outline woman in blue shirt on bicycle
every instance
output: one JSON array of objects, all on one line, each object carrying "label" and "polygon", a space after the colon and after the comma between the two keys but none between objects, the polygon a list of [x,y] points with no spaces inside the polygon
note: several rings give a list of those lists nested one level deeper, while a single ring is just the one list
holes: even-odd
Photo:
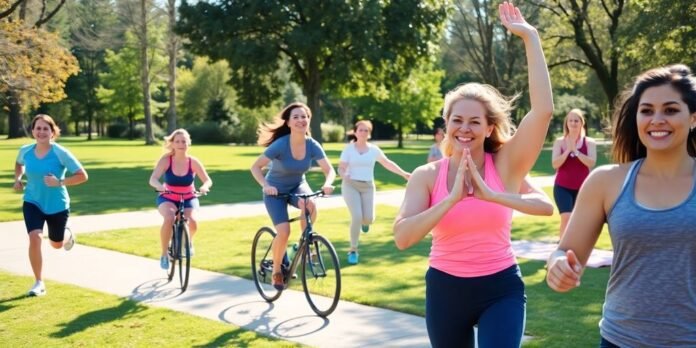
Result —
[{"label": "woman in blue shirt on bicycle", "polygon": [[[63,247],[67,250],[71,249],[75,242],[73,234],[66,227],[69,214],[70,200],[66,187],[82,184],[87,181],[88,177],[86,172],[79,161],[65,148],[53,141],[60,135],[60,130],[52,118],[44,114],[39,114],[34,117],[31,124],[32,135],[36,142],[21,147],[16,160],[14,188],[17,191],[24,191],[23,204],[23,213],[25,224],[29,238],[29,259],[36,281],[28,293],[29,296],[41,296],[46,294],[45,286],[42,280],[42,253],[41,249],[43,228],[45,223],[48,227],[48,233],[51,246],[57,249]],[[22,176],[26,176],[26,187],[22,182]],[[67,176],[67,171],[73,175]],[[69,232],[66,238],[65,231]]]},{"label": "woman in blue shirt on bicycle", "polygon": [[[257,159],[251,167],[251,172],[254,178],[263,188],[264,200],[265,205],[277,233],[273,245],[273,286],[279,290],[285,289],[284,276],[281,269],[282,259],[286,249],[290,231],[289,217],[287,210],[287,204],[291,204],[304,212],[303,202],[296,199],[281,199],[275,196],[281,193],[307,194],[312,192],[305,178],[305,174],[310,168],[313,160],[317,162],[326,176],[322,189],[325,194],[331,194],[333,190],[332,184],[335,178],[335,172],[328,160],[320,144],[310,136],[309,127],[312,114],[308,106],[304,103],[296,102],[287,106],[280,112],[274,125],[262,126],[258,143],[268,148]],[[311,216],[315,222],[317,210],[313,201],[309,201],[307,208]],[[264,177],[263,168],[270,164],[270,168]],[[304,229],[305,220],[300,220]]]},{"label": "woman in blue shirt on bicycle", "polygon": [[[149,181],[150,186],[161,192],[166,191],[177,193],[190,193],[184,197],[185,216],[188,221],[191,240],[190,255],[194,256],[193,238],[197,230],[197,223],[194,212],[199,206],[199,200],[192,192],[196,191],[194,185],[195,175],[199,177],[203,184],[199,188],[200,193],[206,195],[213,183],[201,162],[195,157],[188,155],[188,150],[191,144],[190,134],[184,129],[177,129],[165,138],[164,148],[168,151],[160,158],[155,167]],[[156,200],[159,212],[163,217],[163,223],[160,230],[161,252],[160,267],[165,270],[169,268],[169,258],[167,254],[168,245],[172,236],[172,226],[174,222],[180,196],[176,194],[160,194]],[[159,180],[164,175],[164,183]]]}]

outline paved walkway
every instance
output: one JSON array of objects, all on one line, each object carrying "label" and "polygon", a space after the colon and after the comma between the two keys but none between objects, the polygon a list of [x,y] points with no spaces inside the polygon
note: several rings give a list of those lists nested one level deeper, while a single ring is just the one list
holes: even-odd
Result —
[{"label": "paved walkway", "polygon": [[[315,316],[307,304],[303,293],[291,290],[286,290],[278,301],[269,304],[261,299],[251,281],[237,277],[192,268],[192,282],[185,293],[181,295],[174,282],[169,284],[154,260],[81,245],[77,244],[72,251],[55,250],[44,244],[44,275],[49,279],[134,299],[151,305],[164,307],[215,320],[226,322],[267,335],[316,347],[351,347],[374,346],[429,347],[424,318],[388,310],[342,301],[333,314],[326,319]],[[124,228],[158,225],[160,218],[156,210],[147,211],[70,217],[73,232],[83,233]],[[17,274],[32,275],[25,252],[29,241],[24,234],[23,221],[0,223],[0,231],[5,231],[4,241],[0,245],[0,268]],[[200,221],[266,214],[262,202],[203,206],[199,214]],[[550,244],[517,242],[514,249],[519,252],[535,253],[544,260],[554,246]],[[377,204],[400,205],[403,199],[403,190],[378,192]],[[345,206],[340,195],[320,200],[322,209]],[[548,185],[549,178],[535,179],[543,186]]]}]

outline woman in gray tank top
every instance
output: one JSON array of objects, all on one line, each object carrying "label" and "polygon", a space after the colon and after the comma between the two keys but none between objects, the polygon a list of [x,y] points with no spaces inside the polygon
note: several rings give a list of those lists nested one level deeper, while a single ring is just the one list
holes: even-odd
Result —
[{"label": "woman in gray tank top", "polygon": [[608,224],[614,255],[600,326],[601,347],[696,347],[696,236],[696,167],[696,79],[683,64],[649,70],[639,76],[616,109],[613,121],[613,159],[619,164],[602,166],[592,173],[582,187],[566,232],[558,248],[548,259],[547,283],[554,291],[565,292],[579,286],[583,270],[604,223]]}]

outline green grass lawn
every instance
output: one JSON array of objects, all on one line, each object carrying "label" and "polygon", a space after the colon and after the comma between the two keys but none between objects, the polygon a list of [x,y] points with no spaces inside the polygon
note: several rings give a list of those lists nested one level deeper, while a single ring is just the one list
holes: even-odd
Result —
[{"label": "green grass lawn", "polygon": [[[429,238],[405,251],[399,251],[394,244],[391,228],[397,208],[379,205],[377,212],[377,219],[369,233],[361,235],[360,264],[355,266],[346,265],[345,259],[349,244],[348,229],[349,215],[346,209],[321,210],[316,229],[328,237],[337,249],[342,265],[342,299],[424,316],[424,274],[427,268],[430,243]],[[574,346],[595,346],[599,339],[597,325],[600,315],[608,273],[607,269],[588,269],[585,274],[582,287],[567,294],[558,294],[550,290],[544,282],[544,262],[520,259],[528,296],[527,334],[536,338],[526,345],[533,347],[567,347],[571,341]],[[269,223],[267,216],[252,217],[205,222],[200,222],[200,233],[195,239],[197,255],[192,261],[192,266],[251,279],[249,259],[252,237],[258,228]],[[152,267],[158,267],[158,229],[154,227],[80,235],[80,243],[153,258]],[[549,218],[519,217],[513,221],[513,239],[527,238],[545,240],[550,235],[555,235],[558,227],[558,216]],[[297,226],[293,226],[293,239],[297,237]],[[300,282],[294,282],[294,288],[301,290]]]},{"label": "green grass lawn", "polygon": [[37,298],[24,296],[28,286],[32,284],[33,278],[16,275],[0,271],[0,335],[4,346],[21,347],[203,347],[300,347],[300,345],[267,337],[232,325],[171,310],[146,306],[133,301],[62,283],[47,281],[49,295]]},{"label": "green grass lawn", "polygon": [[[72,201],[71,213],[75,215],[96,214],[147,209],[154,209],[155,194],[147,183],[155,162],[163,152],[161,146],[144,146],[142,140],[133,141],[104,139],[89,141],[74,137],[61,137],[59,143],[69,148],[84,165],[90,178],[86,184],[69,188]],[[250,166],[263,149],[257,146],[193,145],[190,154],[201,158],[215,184],[211,193],[202,200],[202,205],[260,200],[260,188],[249,172]],[[33,139],[0,140],[0,170],[0,221],[22,220],[21,205],[22,195],[12,190],[14,164],[20,145],[31,143]],[[408,141],[403,149],[398,149],[395,142],[379,142],[380,146],[388,156],[406,170],[411,171],[425,162],[430,141]],[[377,165],[375,173],[376,186],[381,190],[403,188],[405,184],[402,178],[387,171],[381,165]],[[544,149],[531,175],[554,175],[550,162],[550,149]],[[327,143],[324,147],[331,162],[336,167],[344,143]],[[313,187],[318,187],[323,181],[323,175],[319,170],[308,173],[308,179]],[[600,155],[598,163],[606,163],[606,158]],[[336,184],[339,194],[340,186],[337,180]]]}]

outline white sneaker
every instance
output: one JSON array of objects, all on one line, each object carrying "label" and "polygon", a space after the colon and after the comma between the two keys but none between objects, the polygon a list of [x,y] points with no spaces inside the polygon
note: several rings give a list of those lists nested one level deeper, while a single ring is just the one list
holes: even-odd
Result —
[{"label": "white sneaker", "polygon": [[72,232],[69,227],[66,227],[65,232],[70,235],[65,239],[64,237],[64,241],[63,246],[64,250],[68,251],[72,249],[76,241],[75,235]]},{"label": "white sneaker", "polygon": [[32,288],[28,291],[28,296],[42,296],[46,295],[46,290],[43,281],[36,281]]}]

